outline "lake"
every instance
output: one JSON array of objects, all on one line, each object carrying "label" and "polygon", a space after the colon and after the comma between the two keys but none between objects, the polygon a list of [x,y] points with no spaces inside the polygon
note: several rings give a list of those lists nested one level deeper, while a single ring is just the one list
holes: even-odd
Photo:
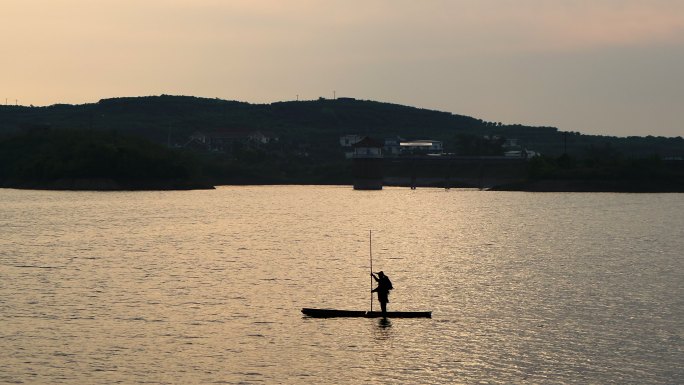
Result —
[{"label": "lake", "polygon": [[[394,383],[413,384],[476,383],[621,384],[684,384],[684,194],[538,193],[392,188],[367,193],[344,186],[245,186],[203,191],[159,192],[65,192],[0,189],[0,383],[296,384]],[[369,229],[372,233],[373,270],[383,270],[393,281],[389,310],[433,310],[433,319],[314,319],[301,316],[301,307],[370,310]]]}]

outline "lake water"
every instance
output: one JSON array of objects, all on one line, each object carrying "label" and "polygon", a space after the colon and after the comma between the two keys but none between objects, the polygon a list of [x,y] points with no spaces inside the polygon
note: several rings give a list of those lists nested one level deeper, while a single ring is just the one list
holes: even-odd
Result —
[{"label": "lake water", "polygon": [[[586,194],[491,192],[458,190],[389,188],[372,192],[353,191],[350,187],[274,186],[266,187],[222,187],[212,191],[158,192],[63,192],[0,190],[0,383],[70,383],[335,384],[553,383],[684,384],[684,194]],[[370,308],[369,229],[373,230],[373,267],[386,272],[394,283],[389,310],[433,310],[433,319],[310,319],[299,313],[302,306],[365,310]]]}]

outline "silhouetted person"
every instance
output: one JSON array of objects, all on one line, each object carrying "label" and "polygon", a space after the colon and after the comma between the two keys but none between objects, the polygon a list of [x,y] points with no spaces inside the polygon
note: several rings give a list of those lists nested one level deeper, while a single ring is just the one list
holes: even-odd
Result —
[{"label": "silhouetted person", "polygon": [[393,289],[392,283],[388,277],[381,271],[377,273],[377,277],[375,274],[371,273],[371,275],[379,285],[371,292],[376,292],[380,303],[383,316],[386,314],[386,306],[389,301],[388,299],[389,291]]}]

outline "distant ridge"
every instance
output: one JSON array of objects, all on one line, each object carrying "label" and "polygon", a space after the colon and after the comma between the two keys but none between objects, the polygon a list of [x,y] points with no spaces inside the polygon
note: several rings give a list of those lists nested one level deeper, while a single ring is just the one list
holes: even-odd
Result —
[{"label": "distant ridge", "polygon": [[[402,185],[459,186],[495,187],[504,190],[543,191],[600,191],[663,192],[684,191],[684,138],[584,136],[577,132],[561,132],[553,127],[534,127],[485,121],[468,116],[383,102],[349,98],[288,101],[260,104],[187,96],[160,95],[103,99],[95,103],[76,105],[60,104],[44,107],[0,106],[0,187],[55,189],[144,190],[211,188],[216,185],[263,184],[352,184],[354,168],[345,155],[339,138],[351,134],[370,137],[380,141],[417,140],[441,141],[447,157],[425,157],[422,167],[409,157],[402,160],[389,157],[384,160],[384,177],[388,184]],[[202,138],[213,138],[204,134],[217,132],[244,133],[218,138],[220,147],[206,145]],[[486,166],[480,159],[486,157],[503,158],[497,166]],[[543,154],[528,159],[510,154]],[[454,160],[458,157],[466,159],[457,165]],[[513,169],[510,160],[517,164]]]},{"label": "distant ridge", "polygon": [[443,141],[446,151],[458,151],[458,145],[463,142],[463,136],[487,137],[498,136],[517,139],[527,148],[550,155],[570,154],[580,156],[590,150],[606,148],[634,156],[650,156],[673,157],[682,156],[682,138],[644,137],[621,137],[586,135],[576,132],[562,132],[554,127],[537,127],[486,121],[469,116],[378,101],[347,98],[273,102],[269,104],[253,104],[245,102],[189,96],[160,95],[154,96],[105,98],[95,103],[75,105],[60,104],[44,107],[0,106],[0,134],[16,132],[22,129],[40,127],[74,129],[114,130],[142,136],[160,143],[183,143],[194,131],[233,128],[250,128],[267,130],[307,147],[332,146],[339,136],[352,133],[382,137],[399,136],[411,139],[429,138]]}]

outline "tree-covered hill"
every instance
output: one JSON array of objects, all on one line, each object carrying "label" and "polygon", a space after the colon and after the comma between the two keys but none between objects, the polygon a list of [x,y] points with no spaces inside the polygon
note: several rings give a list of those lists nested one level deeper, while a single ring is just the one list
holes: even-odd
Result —
[{"label": "tree-covered hill", "polygon": [[[254,104],[216,99],[163,95],[159,96],[104,99],[96,103],[79,105],[60,104],[46,107],[0,106],[0,187],[123,189],[152,189],[204,187],[208,185],[249,183],[348,184],[352,182],[351,164],[344,156],[338,139],[345,134],[369,135],[379,139],[399,136],[408,139],[430,139],[443,141],[445,152],[457,155],[502,155],[504,139],[518,139],[519,147],[542,153],[546,162],[530,163],[543,168],[531,167],[531,178],[566,180],[602,175],[632,183],[652,183],[647,179],[627,178],[625,174],[643,173],[642,168],[673,186],[681,186],[680,160],[684,155],[684,139],[657,137],[617,137],[586,135],[576,132],[561,132],[552,127],[536,127],[489,122],[471,117],[395,104],[346,98]],[[191,134],[200,131],[209,132],[218,130],[261,131],[279,139],[267,143],[234,141],[227,151],[189,146]],[[672,163],[649,163],[649,168],[642,167],[633,159],[661,159]],[[554,159],[575,159],[573,168],[558,162]]]},{"label": "tree-covered hill", "polygon": [[433,139],[443,141],[446,152],[457,152],[463,150],[465,142],[477,143],[472,138],[497,135],[505,138],[516,139],[526,148],[549,155],[559,155],[566,152],[574,156],[580,156],[593,151],[617,151],[629,156],[641,157],[657,155],[663,157],[684,156],[684,142],[683,138],[643,137],[618,137],[587,135],[576,132],[561,132],[553,127],[536,127],[490,122],[467,116],[394,104],[348,98],[282,102],[259,104],[195,97],[162,95],[158,96],[103,99],[96,103],[79,105],[60,104],[46,107],[0,106],[0,133],[15,132],[24,128],[49,127],[54,128],[110,130],[142,136],[160,143],[185,144],[192,133],[199,130],[234,129],[257,129],[270,132],[290,143],[296,143],[300,146],[330,149],[329,157],[340,153],[336,146],[339,135],[350,134],[371,135],[379,138],[397,135],[409,139]]}]

